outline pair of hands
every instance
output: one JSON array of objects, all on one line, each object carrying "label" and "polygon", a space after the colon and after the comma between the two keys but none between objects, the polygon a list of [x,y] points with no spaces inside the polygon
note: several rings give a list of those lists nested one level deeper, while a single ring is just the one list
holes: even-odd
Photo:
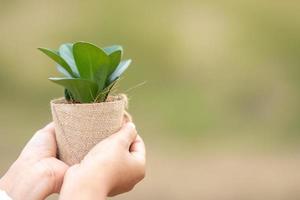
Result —
[{"label": "pair of hands", "polygon": [[145,177],[145,147],[143,141],[137,134],[134,124],[130,122],[123,125],[122,129],[116,133],[102,141],[93,148],[80,163],[70,167],[56,158],[56,152],[57,148],[56,144],[54,127],[53,123],[48,124],[45,128],[39,130],[27,144],[20,155],[0,181],[0,189],[5,190],[13,200],[25,199],[32,200],[41,200],[54,193],[60,193],[60,200],[71,199],[104,199],[108,196],[112,196],[129,191],[140,181]]}]

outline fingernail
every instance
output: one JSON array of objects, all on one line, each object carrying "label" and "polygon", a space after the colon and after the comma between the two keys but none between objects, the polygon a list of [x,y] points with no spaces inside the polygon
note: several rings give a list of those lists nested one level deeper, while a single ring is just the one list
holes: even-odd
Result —
[{"label": "fingernail", "polygon": [[135,124],[131,122],[129,122],[128,121],[127,126],[129,126],[133,129],[135,129]]},{"label": "fingernail", "polygon": [[50,123],[49,123],[46,125],[45,125],[43,129],[48,129],[53,127],[54,125],[54,123],[52,122]]}]

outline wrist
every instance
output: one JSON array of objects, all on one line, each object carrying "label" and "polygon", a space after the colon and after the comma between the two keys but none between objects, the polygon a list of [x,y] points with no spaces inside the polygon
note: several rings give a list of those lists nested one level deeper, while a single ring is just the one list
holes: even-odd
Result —
[{"label": "wrist", "polygon": [[52,189],[53,184],[52,178],[42,168],[35,165],[31,166],[24,165],[20,162],[16,161],[8,171],[2,178],[0,181],[0,189],[4,190],[12,199],[17,200],[22,200],[25,196],[27,200],[28,199],[41,199],[45,198]]},{"label": "wrist", "polygon": [[89,173],[85,172],[81,169],[80,169],[79,165],[75,165],[71,167],[70,167],[66,173],[65,175],[63,184],[62,189],[60,195],[60,200],[70,199],[77,200],[85,199],[89,199],[94,200],[92,199],[102,200],[106,199],[108,193],[105,184],[100,183],[104,183],[96,177],[94,176],[89,176]]}]

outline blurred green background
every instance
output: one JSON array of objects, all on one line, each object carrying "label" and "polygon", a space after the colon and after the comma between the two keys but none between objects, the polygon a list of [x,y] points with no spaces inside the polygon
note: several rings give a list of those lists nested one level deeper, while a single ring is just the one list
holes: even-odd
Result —
[{"label": "blurred green background", "polygon": [[[300,159],[299,155],[300,107],[299,79],[300,67],[300,5],[299,1],[243,0],[211,1],[193,0],[158,0],[149,1],[127,0],[122,1],[94,0],[37,1],[0,0],[0,88],[1,92],[0,107],[0,174],[3,174],[35,131],[43,126],[51,120],[49,101],[64,94],[61,88],[47,80],[48,76],[58,75],[53,62],[37,51],[36,47],[47,47],[55,49],[62,43],[82,40],[105,46],[116,44],[122,44],[125,50],[125,57],[133,59],[133,63],[119,85],[118,92],[127,92],[130,99],[130,110],[140,133],[146,142],[148,154],[148,173],[146,179],[132,192],[112,199],[162,199],[166,200],[189,199],[273,199],[300,199]],[[134,87],[145,81],[142,86]]]}]

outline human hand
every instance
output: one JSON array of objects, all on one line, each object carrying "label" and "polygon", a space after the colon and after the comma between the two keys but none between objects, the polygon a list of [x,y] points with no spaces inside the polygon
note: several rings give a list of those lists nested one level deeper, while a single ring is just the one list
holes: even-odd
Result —
[{"label": "human hand", "polygon": [[53,123],[50,123],[44,128],[38,131],[27,144],[20,155],[0,181],[0,189],[6,191],[11,198],[15,200],[41,200],[53,193],[58,193],[60,190],[65,172],[69,168],[66,164],[56,158],[56,148],[57,150],[54,127]]},{"label": "human hand", "polygon": [[119,132],[116,133],[97,144],[86,156],[81,163],[70,167],[66,173],[63,184],[60,197],[61,200],[72,199],[72,200],[81,199],[104,199],[108,196],[112,196],[129,191],[140,181],[145,177],[145,147],[141,138],[137,134],[135,127],[133,123],[126,123]]}]

